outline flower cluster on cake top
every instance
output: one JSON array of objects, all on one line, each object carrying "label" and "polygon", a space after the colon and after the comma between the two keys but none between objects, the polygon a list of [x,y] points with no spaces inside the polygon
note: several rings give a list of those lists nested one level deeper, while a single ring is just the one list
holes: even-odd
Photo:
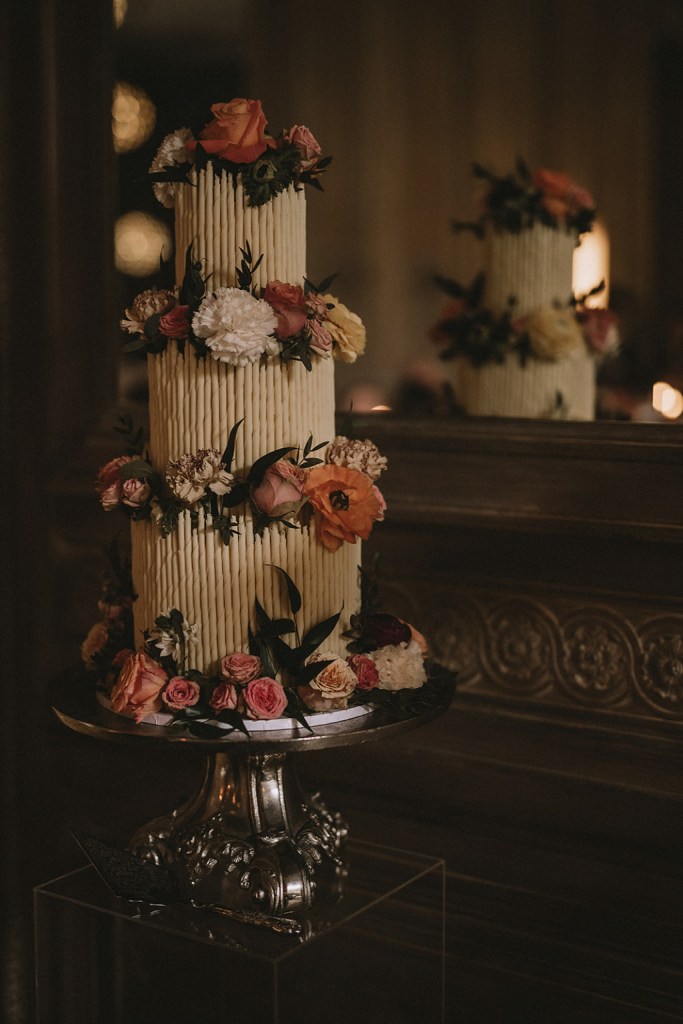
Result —
[{"label": "flower cluster on cake top", "polygon": [[[517,298],[512,294],[503,313],[496,313],[484,304],[486,278],[480,272],[468,286],[444,275],[435,275],[434,282],[449,298],[429,333],[430,339],[440,347],[439,355],[444,361],[465,356],[475,367],[515,358],[522,367],[530,360],[553,362],[587,351],[598,360],[613,352],[619,347],[617,317],[611,310],[589,306],[588,299],[604,290],[604,281],[583,296],[568,295],[565,303],[558,301],[535,309],[523,316],[516,312]],[[596,213],[593,196],[561,172],[543,169],[531,172],[523,161],[518,160],[516,171],[501,177],[478,164],[473,165],[475,176],[485,180],[488,186],[482,201],[482,213],[476,222],[453,222],[454,231],[471,230],[483,238],[488,225],[498,232],[516,234],[539,225],[577,235],[590,230]]]},{"label": "flower cluster on cake top", "polygon": [[500,176],[477,162],[472,167],[474,176],[486,182],[486,189],[482,198],[482,209],[478,220],[471,222],[456,221],[453,226],[457,230],[472,230],[481,237],[489,224],[496,230],[517,233],[536,224],[581,234],[591,230],[596,214],[595,201],[590,192],[578,185],[565,173],[543,168],[532,171],[523,160],[519,159],[513,172]]},{"label": "flower cluster on cake top", "polygon": [[[376,482],[388,463],[372,441],[337,436],[328,447],[326,440],[315,445],[311,436],[302,447],[286,446],[261,456],[252,466],[233,473],[234,449],[241,420],[232,429],[224,452],[211,448],[183,454],[158,471],[148,459],[140,432],[133,430],[131,420],[124,417],[119,430],[127,436],[128,452],[109,461],[99,471],[95,485],[104,511],[123,510],[131,519],[154,519],[165,536],[177,528],[179,516],[187,511],[194,529],[198,526],[200,509],[226,545],[238,531],[248,511],[254,531],[261,533],[272,522],[295,528],[313,523],[319,542],[330,551],[338,550],[342,544],[368,539],[374,523],[383,520],[387,505]],[[325,461],[315,454],[325,448]]]},{"label": "flower cluster on cake top", "polygon": [[178,289],[163,287],[147,289],[137,296],[120,321],[121,329],[133,337],[124,346],[124,352],[162,353],[172,340],[181,350],[189,343],[197,354],[233,366],[243,366],[277,356],[284,362],[298,360],[310,371],[313,357],[334,358],[344,362],[354,362],[365,350],[366,332],[361,319],[328,291],[334,276],[316,285],[305,278],[302,285],[272,280],[263,289],[253,285],[253,277],[263,257],[254,260],[249,243],[241,251],[242,260],[237,272],[238,286],[207,290],[201,262],[194,260],[190,248],[187,253],[183,283]]},{"label": "flower cluster on cake top", "polygon": [[309,129],[302,125],[294,125],[274,136],[270,133],[260,100],[236,98],[227,103],[216,103],[211,106],[212,119],[196,134],[189,128],[182,128],[168,135],[162,142],[149,169],[156,197],[166,207],[175,206],[175,184],[188,180],[192,167],[202,169],[210,165],[217,169],[240,177],[250,205],[261,206],[292,185],[298,187],[305,183],[321,190],[319,178],[333,158],[323,156],[321,147]]},{"label": "flower cluster on cake top", "polygon": [[[192,668],[198,630],[175,608],[157,617],[153,630],[145,632],[142,645],[136,649],[132,637],[132,600],[124,582],[117,585],[109,577],[100,606],[103,616],[91,629],[82,646],[82,656],[87,668],[97,673],[100,686],[116,712],[141,723],[160,712],[170,715],[170,729],[187,730],[206,739],[219,738],[235,728],[248,733],[245,720],[270,721],[284,717],[293,718],[310,731],[309,714],[345,709],[353,704],[380,705],[400,711],[418,710],[430,694],[450,682],[450,678],[430,662],[427,641],[412,625],[390,614],[368,611],[352,617],[347,637],[349,654],[344,658],[323,646],[338,624],[340,612],[316,624],[300,635],[296,618],[302,607],[302,598],[292,579],[278,566],[271,567],[283,578],[291,615],[273,620],[257,600],[255,629],[250,632],[248,649],[224,654],[214,674]],[[110,600],[114,590],[118,595],[114,606]]]}]

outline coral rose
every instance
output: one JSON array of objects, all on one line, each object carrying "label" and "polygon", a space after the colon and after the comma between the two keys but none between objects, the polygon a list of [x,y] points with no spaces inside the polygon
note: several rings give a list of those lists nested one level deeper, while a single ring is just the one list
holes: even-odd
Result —
[{"label": "coral rose", "polygon": [[193,706],[198,703],[201,693],[199,685],[195,681],[180,677],[173,677],[161,694],[163,700],[169,709],[176,710],[181,710],[187,707]]},{"label": "coral rose", "polygon": [[215,688],[209,700],[209,704],[212,709],[217,712],[224,710],[236,710],[239,702],[238,692],[235,686],[231,683],[226,681],[218,684]]},{"label": "coral rose", "polygon": [[322,300],[334,308],[328,309],[328,318],[327,327],[336,343],[335,356],[345,362],[355,362],[358,356],[364,352],[366,341],[366,330],[360,318],[332,295],[326,294],[321,296]]},{"label": "coral rose", "polygon": [[130,655],[123,664],[117,680],[111,692],[111,701],[113,709],[120,714],[134,719],[138,724],[147,716],[160,710],[162,706],[161,691],[168,681],[168,676],[161,666],[142,651]]},{"label": "coral rose", "polygon": [[268,677],[262,677],[250,681],[244,691],[244,698],[247,708],[247,717],[258,720],[272,720],[280,717],[287,706],[287,697],[283,688],[276,680]]},{"label": "coral rose", "polygon": [[343,542],[355,543],[357,536],[366,541],[380,510],[380,503],[374,491],[372,482],[366,474],[350,468],[327,464],[314,467],[308,471],[304,491],[314,509],[318,534],[323,545],[330,550],[337,551]]},{"label": "coral rose", "polygon": [[196,142],[191,141],[187,143],[187,149],[192,153],[199,144],[207,154],[236,163],[251,163],[257,160],[273,142],[265,137],[266,118],[263,112],[260,100],[237,98],[227,103],[216,103],[210,108],[214,118],[200,133],[200,140]]},{"label": "coral rose", "polygon": [[275,518],[298,510],[302,502],[306,472],[287,459],[281,459],[267,469],[261,482],[252,492],[251,498],[258,511]]},{"label": "coral rose", "polygon": [[235,684],[245,684],[258,676],[261,670],[261,662],[259,657],[241,652],[236,652],[221,658],[221,675],[229,682]]}]

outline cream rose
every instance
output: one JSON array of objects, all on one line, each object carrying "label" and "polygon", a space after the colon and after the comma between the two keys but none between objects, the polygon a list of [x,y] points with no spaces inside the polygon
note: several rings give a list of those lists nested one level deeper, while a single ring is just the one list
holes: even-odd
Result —
[{"label": "cream rose", "polygon": [[366,330],[360,318],[352,312],[334,296],[330,294],[326,294],[320,297],[326,303],[333,306],[328,312],[327,329],[336,343],[334,354],[339,360],[350,363],[355,362],[358,356],[364,352],[366,343]]},{"label": "cream rose", "polygon": [[550,307],[537,310],[528,317],[525,326],[533,355],[540,360],[553,361],[569,356],[585,347],[583,333],[572,310],[568,308],[559,308]]},{"label": "cream rose", "polygon": [[328,650],[318,652],[310,658],[308,664],[313,664],[324,661],[331,662],[312,679],[307,687],[300,687],[299,694],[306,704],[314,710],[321,710],[342,709],[348,707],[348,698],[355,690],[357,683],[356,675],[351,666],[333,652]]}]

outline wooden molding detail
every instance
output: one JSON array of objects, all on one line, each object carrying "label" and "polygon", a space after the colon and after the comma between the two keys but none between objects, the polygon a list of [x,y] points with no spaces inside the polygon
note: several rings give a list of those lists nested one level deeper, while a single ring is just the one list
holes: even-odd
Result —
[{"label": "wooden molding detail", "polygon": [[[521,704],[571,707],[650,719],[654,718],[683,723],[683,614],[664,614],[653,608],[587,602],[583,598],[545,592],[532,596],[499,588],[454,588],[443,582],[412,582],[408,585],[398,580],[387,595],[386,606],[400,607],[407,618],[419,608],[419,624],[428,636],[436,658],[459,673],[459,692],[490,697],[503,697]],[[405,600],[410,590],[410,609]]]}]

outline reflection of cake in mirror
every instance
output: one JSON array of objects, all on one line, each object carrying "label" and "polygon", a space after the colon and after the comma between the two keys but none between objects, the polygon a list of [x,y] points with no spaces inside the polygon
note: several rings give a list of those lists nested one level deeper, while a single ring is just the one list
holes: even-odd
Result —
[{"label": "reflection of cake in mirror", "polygon": [[486,183],[482,214],[476,222],[454,224],[455,230],[471,229],[484,242],[484,270],[468,287],[440,275],[435,281],[450,297],[430,335],[441,346],[440,357],[453,362],[456,399],[465,413],[472,415],[591,420],[595,417],[596,371],[598,361],[617,344],[616,320],[611,311],[591,307],[588,303],[603,287],[599,280],[587,295],[575,296],[572,289],[573,257],[581,235],[591,230],[596,211],[592,196],[562,173],[546,170],[531,171],[519,160],[515,172],[500,178],[476,164],[473,173]]}]

